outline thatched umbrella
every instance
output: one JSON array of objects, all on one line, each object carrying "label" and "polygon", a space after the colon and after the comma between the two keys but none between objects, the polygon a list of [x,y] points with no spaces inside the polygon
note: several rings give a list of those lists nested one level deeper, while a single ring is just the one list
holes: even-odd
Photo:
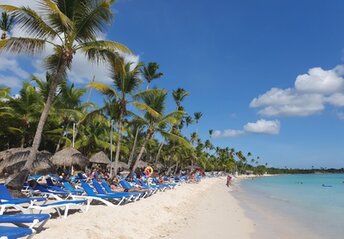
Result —
[{"label": "thatched umbrella", "polygon": [[[0,152],[0,176],[6,173],[11,174],[19,172],[23,168],[30,153],[31,148],[14,148]],[[52,156],[51,152],[46,151],[42,151],[37,153],[36,158],[33,163],[33,169],[32,173],[43,174],[51,172],[55,172],[55,168],[49,160]]]},{"label": "thatched umbrella", "polygon": [[77,150],[73,148],[69,147],[59,151],[52,156],[51,160],[53,164],[57,166],[70,167],[74,165],[77,165],[81,167],[81,168],[85,167],[88,161],[88,159]]},{"label": "thatched umbrella", "polygon": [[[127,165],[128,164],[120,161],[118,163],[118,168],[129,169],[129,166]],[[115,166],[115,162],[114,162],[109,165],[107,166],[110,167],[110,165],[113,169]]]},{"label": "thatched umbrella", "polygon": [[89,160],[89,162],[93,163],[102,164],[106,164],[106,165],[111,163],[111,162],[107,155],[102,151],[101,151],[97,153],[92,156]]}]

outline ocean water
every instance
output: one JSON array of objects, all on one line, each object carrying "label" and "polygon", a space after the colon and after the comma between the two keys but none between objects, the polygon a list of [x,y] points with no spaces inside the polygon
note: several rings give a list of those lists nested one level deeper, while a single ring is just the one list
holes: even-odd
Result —
[{"label": "ocean water", "polygon": [[267,177],[262,177],[251,180],[242,180],[239,185],[236,196],[244,205],[248,212],[249,216],[253,217],[254,221],[259,221],[263,226],[265,230],[258,230],[258,234],[257,238],[269,238],[273,236],[279,238],[290,238],[291,236],[299,238],[344,238],[344,174],[313,174],[311,175],[286,175]]}]

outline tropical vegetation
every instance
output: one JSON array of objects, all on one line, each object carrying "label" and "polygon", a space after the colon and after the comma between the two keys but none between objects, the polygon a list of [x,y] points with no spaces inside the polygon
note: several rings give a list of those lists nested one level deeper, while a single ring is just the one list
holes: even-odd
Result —
[{"label": "tropical vegetation", "polygon": [[[184,88],[178,88],[171,93],[176,106],[174,110],[167,112],[167,100],[170,93],[164,89],[150,86],[153,80],[162,79],[164,75],[160,70],[157,62],[141,63],[128,62],[125,54],[132,54],[128,47],[115,41],[99,40],[98,36],[112,20],[113,14],[111,7],[114,0],[75,0],[67,2],[63,0],[40,0],[40,13],[29,7],[19,7],[8,5],[0,5],[3,11],[0,23],[2,34],[0,42],[0,53],[35,55],[44,51],[48,44],[53,48],[53,53],[44,59],[46,74],[45,80],[34,76],[24,82],[18,93],[6,87],[0,87],[0,150],[18,147],[31,147],[30,154],[23,169],[19,173],[21,179],[32,171],[32,164],[38,150],[47,150],[54,153],[65,147],[73,146],[85,155],[90,156],[99,151],[103,151],[115,159],[115,175],[120,161],[127,163],[133,173],[141,161],[163,165],[166,173],[176,173],[180,170],[189,166],[199,166],[206,170],[219,170],[243,173],[253,167],[258,168],[258,161],[254,160],[249,165],[250,152],[245,156],[243,152],[228,148],[213,147],[212,140],[213,131],[209,129],[209,139],[201,140],[198,128],[203,112],[188,113],[182,103],[190,94]],[[72,66],[73,58],[77,52],[82,52],[90,61],[105,63],[108,67],[110,77],[112,81],[106,84],[95,81],[86,86],[76,86],[68,81],[68,72]],[[103,94],[103,102],[91,102],[84,97],[93,88]],[[25,35],[16,37],[9,34],[14,25],[19,27]]]}]

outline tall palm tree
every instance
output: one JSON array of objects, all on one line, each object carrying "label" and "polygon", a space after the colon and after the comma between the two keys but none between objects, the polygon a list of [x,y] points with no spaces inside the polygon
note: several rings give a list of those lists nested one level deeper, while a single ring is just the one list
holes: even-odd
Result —
[{"label": "tall palm tree", "polygon": [[15,18],[14,15],[11,15],[6,12],[2,12],[0,22],[0,28],[2,31],[1,39],[3,40],[7,38],[7,34],[11,31],[13,27],[15,22]]},{"label": "tall palm tree", "polygon": [[23,30],[29,33],[31,37],[11,37],[0,41],[0,52],[22,53],[34,55],[43,51],[48,44],[53,46],[53,54],[49,56],[45,59],[45,67],[53,76],[48,97],[41,115],[36,131],[32,145],[32,149],[24,167],[21,171],[19,175],[13,175],[14,177],[18,176],[17,180],[10,186],[20,189],[25,178],[32,168],[32,164],[35,157],[41,141],[43,129],[56,92],[57,86],[66,78],[67,70],[71,68],[74,54],[78,51],[84,52],[90,60],[102,61],[115,50],[120,50],[124,52],[131,52],[128,48],[118,43],[110,41],[101,41],[96,39],[97,33],[101,32],[104,28],[112,19],[113,15],[111,9],[111,5],[115,2],[112,0],[77,0],[73,1],[57,0],[37,0],[40,4],[40,11],[39,13],[29,7],[19,7],[8,5],[0,5],[0,9],[12,13],[16,16],[16,20]]},{"label": "tall palm tree", "polygon": [[145,140],[142,145],[139,153],[133,165],[132,165],[129,177],[131,177],[135,171],[139,162],[142,157],[148,142],[153,136],[155,132],[159,132],[163,136],[173,141],[178,141],[186,146],[190,145],[185,139],[181,137],[166,131],[165,129],[167,125],[172,125],[176,123],[183,116],[184,112],[182,111],[174,111],[165,115],[164,113],[165,109],[166,100],[167,92],[164,90],[157,90],[154,92],[150,92],[141,96],[143,101],[144,102],[139,105],[135,103],[137,106],[144,110],[145,113],[143,118],[141,117],[142,122],[144,122],[146,126],[146,135]]},{"label": "tall palm tree", "polygon": [[202,112],[195,112],[194,115],[195,122],[197,126],[196,131],[198,134],[198,125],[199,121],[201,118],[203,114]]},{"label": "tall palm tree", "polygon": [[191,116],[189,115],[188,114],[185,118],[186,127],[187,127],[192,124],[193,124],[193,120]]},{"label": "tall palm tree", "polygon": [[154,79],[158,79],[162,77],[163,75],[164,74],[160,72],[156,72],[159,70],[159,65],[157,63],[153,62],[149,62],[148,64],[144,66],[142,71],[143,75],[146,80],[148,84],[147,85],[147,89],[149,89],[150,84]]},{"label": "tall palm tree", "polygon": [[181,88],[177,88],[179,89],[173,91],[172,94],[174,100],[177,106],[177,110],[183,110],[182,105],[181,107],[181,102],[183,101],[185,97],[189,95],[189,91],[188,93],[185,89]]},{"label": "tall palm tree", "polygon": [[129,100],[128,95],[132,95],[138,88],[141,82],[140,76],[140,72],[141,64],[132,67],[132,63],[125,63],[124,59],[120,57],[109,59],[110,64],[113,82],[116,89],[114,89],[104,84],[96,82],[93,82],[88,86],[96,89],[105,94],[111,98],[116,99],[115,106],[118,110],[116,119],[118,123],[118,137],[117,141],[116,150],[114,170],[114,174],[117,175],[119,156],[120,156],[121,138],[122,133],[123,129],[124,120],[127,113],[127,105]]}]

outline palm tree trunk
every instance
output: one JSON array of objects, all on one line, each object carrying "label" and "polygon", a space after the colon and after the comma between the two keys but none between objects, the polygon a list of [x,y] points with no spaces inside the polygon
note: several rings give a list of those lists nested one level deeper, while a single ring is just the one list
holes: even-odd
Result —
[{"label": "palm tree trunk", "polygon": [[133,175],[135,171],[140,160],[141,159],[145,149],[145,147],[149,140],[152,136],[153,135],[149,133],[148,132],[145,140],[140,150],[139,154],[134,163],[132,169],[131,167],[130,174],[128,176],[129,178],[133,177]]},{"label": "palm tree trunk", "polygon": [[67,128],[68,128],[69,124],[67,124],[67,125],[63,127],[63,131],[60,136],[57,146],[55,150],[55,153],[59,151],[63,137],[63,135],[64,135]]},{"label": "palm tree trunk", "polygon": [[157,163],[159,159],[160,154],[163,146],[163,143],[161,143],[159,148],[155,159],[155,163]]},{"label": "palm tree trunk", "polygon": [[180,162],[177,161],[174,173],[175,176],[178,170],[178,165],[179,167],[178,163]]},{"label": "palm tree trunk", "polygon": [[[122,124],[123,126],[122,117],[120,114],[119,120],[118,137],[116,148],[115,162],[114,167],[114,175],[117,175],[118,169],[118,164],[120,153],[121,138]],[[111,176],[113,176],[112,174]]]},{"label": "palm tree trunk", "polygon": [[134,142],[133,146],[128,162],[128,167],[130,168],[132,163],[132,159],[133,159],[136,148],[137,141],[139,130],[139,126],[136,131]]},{"label": "palm tree trunk", "polygon": [[27,177],[32,169],[32,166],[35,159],[41,142],[43,130],[45,124],[51,107],[54,99],[57,87],[62,80],[66,70],[70,62],[61,59],[62,61],[50,86],[48,97],[43,110],[41,114],[40,118],[35,134],[30,153],[25,164],[23,168],[20,172],[10,176],[6,181],[7,186],[12,189],[17,190],[21,189]]}]

